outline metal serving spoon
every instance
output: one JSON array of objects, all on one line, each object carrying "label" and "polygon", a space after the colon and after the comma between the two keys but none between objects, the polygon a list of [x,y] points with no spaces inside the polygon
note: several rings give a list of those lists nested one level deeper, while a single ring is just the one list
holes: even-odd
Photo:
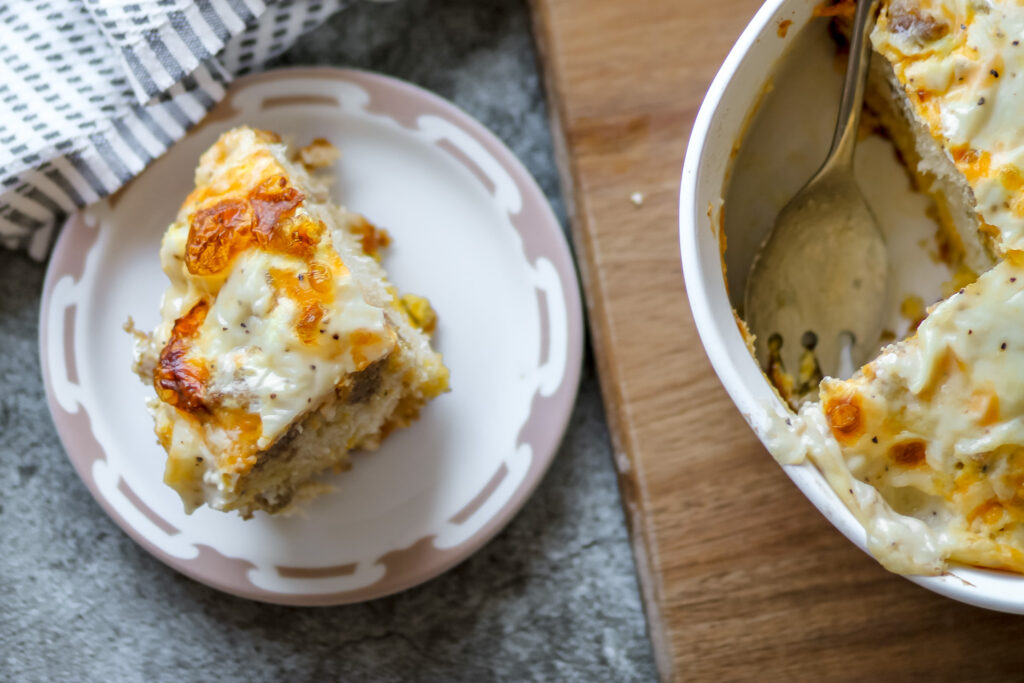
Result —
[{"label": "metal serving spoon", "polygon": [[818,172],[785,206],[754,259],[745,292],[745,320],[757,338],[758,357],[763,365],[767,363],[769,338],[784,347],[781,357],[792,373],[796,369],[801,352],[801,340],[810,340],[822,372],[836,377],[840,369],[840,357],[848,349],[853,366],[859,366],[876,350],[881,333],[883,307],[887,286],[887,253],[883,235],[853,176],[853,158],[870,58],[868,34],[879,0],[857,2],[849,58],[836,127],[828,157]]}]

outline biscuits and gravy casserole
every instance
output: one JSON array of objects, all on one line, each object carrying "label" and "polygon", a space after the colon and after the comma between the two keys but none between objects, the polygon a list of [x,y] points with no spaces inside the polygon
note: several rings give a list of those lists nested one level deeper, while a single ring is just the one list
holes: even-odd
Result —
[{"label": "biscuits and gravy casserole", "polygon": [[918,188],[933,198],[962,279],[955,294],[934,305],[910,337],[886,347],[848,381],[826,378],[818,385],[817,400],[791,401],[799,412],[782,416],[768,439],[770,450],[781,463],[798,463],[810,458],[867,532],[869,549],[884,566],[899,573],[940,574],[951,562],[1024,572],[1024,5],[1008,0],[884,0],[871,37],[875,53],[867,100],[916,178]]},{"label": "biscuits and gravy casserole", "polygon": [[274,513],[326,489],[311,478],[329,468],[346,469],[349,449],[374,449],[389,432],[412,422],[426,402],[448,389],[448,371],[429,343],[436,317],[425,298],[398,295],[378,261],[389,236],[358,215],[329,202],[324,181],[311,172],[334,161],[336,150],[322,138],[293,154],[275,133],[241,127],[227,132],[201,157],[192,190],[164,236],[159,257],[170,283],[161,303],[162,322],[149,334],[136,331],[135,372],[156,390],[150,404],[158,440],[167,453],[165,481],[179,493],[188,512],[203,504],[249,517],[256,509]]}]

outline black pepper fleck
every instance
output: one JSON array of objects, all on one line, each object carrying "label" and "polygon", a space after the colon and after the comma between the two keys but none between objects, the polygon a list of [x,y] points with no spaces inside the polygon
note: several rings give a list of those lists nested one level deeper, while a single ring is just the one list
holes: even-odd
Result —
[{"label": "black pepper fleck", "polygon": [[984,97],[980,97],[977,103],[979,105],[984,105],[985,103],[985,99]]},{"label": "black pepper fleck", "polygon": [[299,281],[302,281],[304,278],[304,276],[301,272],[297,277]]},{"label": "black pepper fleck", "polygon": [[1019,40],[1013,40],[1011,44],[1014,46],[1019,46],[1020,42]]},{"label": "black pepper fleck", "polygon": [[200,464],[203,462],[203,458],[199,456],[197,456],[196,459],[196,464]]},{"label": "black pepper fleck", "polygon": [[339,338],[339,334],[336,333],[332,335],[332,336],[334,340],[338,340],[340,337]]},{"label": "black pepper fleck", "polygon": [[971,329],[969,329],[968,332],[969,335],[973,334],[973,330]]},{"label": "black pepper fleck", "polygon": [[999,76],[999,72],[995,69],[991,69],[990,72],[993,77],[998,78]]},{"label": "black pepper fleck", "polygon": [[311,370],[316,370],[316,366],[315,364],[311,364],[310,366]]},{"label": "black pepper fleck", "polygon": [[873,436],[875,437],[872,437],[872,442],[876,444],[878,443],[878,439],[877,436]]},{"label": "black pepper fleck", "polygon": [[246,328],[246,324],[243,322],[241,324],[240,322],[240,326],[243,328]]},{"label": "black pepper fleck", "polygon": [[271,393],[270,396],[271,399],[275,399],[277,396],[277,394],[275,393]]},{"label": "black pepper fleck", "polygon": [[1005,342],[1003,342],[1000,347],[1001,350],[1005,350],[1007,347],[1007,343]]},{"label": "black pepper fleck", "polygon": [[961,294],[963,294],[965,290],[966,289],[961,288],[958,293]]}]

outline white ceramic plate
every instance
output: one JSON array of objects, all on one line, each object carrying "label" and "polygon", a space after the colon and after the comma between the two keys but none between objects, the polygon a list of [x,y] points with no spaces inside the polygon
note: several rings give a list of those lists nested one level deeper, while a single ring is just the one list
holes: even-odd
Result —
[{"label": "white ceramic plate", "polygon": [[[835,49],[826,33],[825,19],[812,17],[821,0],[767,0],[741,35],[710,87],[695,122],[682,173],[680,201],[680,244],[686,287],[695,322],[711,362],[728,393],[756,433],[764,440],[771,413],[784,408],[749,352],[735,322],[730,295],[742,297],[746,272],[775,215],[825,158],[835,118],[842,78],[834,63]],[[891,262],[901,266],[895,281],[889,326],[902,333],[895,300],[914,292],[933,302],[946,273],[930,261],[918,243],[935,229],[924,214],[926,203],[914,191],[887,144],[869,139],[857,147],[857,178],[890,238]],[[907,578],[940,594],[978,606],[1024,614],[1024,576],[983,569],[958,566],[948,574],[932,577],[913,576]],[[784,467],[784,471],[825,517],[862,550],[866,548],[866,532],[810,463]],[[728,290],[723,271],[719,231],[724,224],[728,246],[724,256],[730,279]],[[728,197],[722,221],[722,197]]]},{"label": "white ceramic plate", "polygon": [[[484,128],[454,106],[414,86],[377,75],[335,68],[276,71],[239,80],[207,120],[114,196],[69,219],[55,247],[45,280],[40,326],[42,370],[50,408],[68,455],[99,504],[130,536],[164,562],[203,583],[243,597],[286,604],[319,605],[362,601],[408,588],[441,573],[479,548],[506,524],[535,489],[555,454],[575,399],[582,354],[583,325],[577,280],[568,246],[539,188],[511,152]],[[162,483],[164,458],[143,403],[152,390],[130,372],[131,341],[121,326],[130,315],[142,329],[154,328],[166,279],[159,266],[158,247],[162,234],[190,189],[197,157],[225,130],[243,123],[273,130],[302,143],[323,136],[341,149],[333,196],[392,233],[393,244],[383,261],[399,290],[427,295],[441,317],[435,341],[450,369],[452,391],[428,405],[418,423],[389,437],[377,453],[354,455],[350,472],[324,477],[336,490],[311,502],[301,516],[275,518],[259,512],[251,521],[205,508],[186,516],[176,493]]]}]

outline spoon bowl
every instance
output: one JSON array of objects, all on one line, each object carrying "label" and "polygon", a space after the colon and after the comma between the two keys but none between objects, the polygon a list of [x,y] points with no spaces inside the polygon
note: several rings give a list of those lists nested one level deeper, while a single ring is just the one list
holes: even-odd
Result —
[{"label": "spoon bowl", "polygon": [[840,166],[816,177],[784,207],[766,243],[754,259],[745,297],[746,320],[757,338],[757,356],[763,366],[768,362],[768,341],[775,333],[781,337],[782,362],[790,369],[798,368],[803,336],[811,330],[818,340],[815,352],[822,373],[836,377],[840,373],[843,332],[851,334],[850,361],[858,368],[876,351],[882,330],[882,315],[887,285],[887,254],[884,239],[873,214],[851,174]]}]

